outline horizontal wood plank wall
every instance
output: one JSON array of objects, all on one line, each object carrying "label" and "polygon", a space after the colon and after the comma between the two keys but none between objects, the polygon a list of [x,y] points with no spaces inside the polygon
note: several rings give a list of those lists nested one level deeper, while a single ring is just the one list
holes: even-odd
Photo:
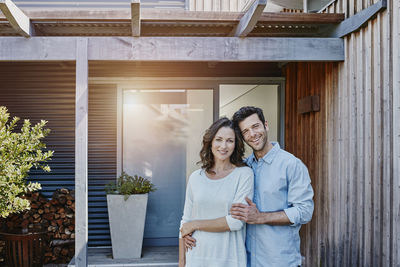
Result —
[{"label": "horizontal wood plank wall", "polygon": [[74,113],[75,107],[75,66],[70,64],[68,65],[62,62],[56,63],[8,63],[0,62],[0,104],[7,107],[12,117],[14,116],[21,117],[21,124],[24,119],[30,119],[33,125],[43,119],[48,121],[47,127],[51,129],[50,134],[44,140],[48,148],[55,151],[52,160],[48,162],[52,170],[49,174],[39,170],[31,169],[30,176],[32,180],[40,182],[42,186],[41,192],[49,198],[55,189],[64,187],[70,189],[74,188],[75,175],[74,158],[75,148],[74,144],[75,140],[75,117]]},{"label": "horizontal wood plank wall", "polygon": [[111,181],[115,181],[116,176],[117,162],[117,106],[117,90],[115,85],[93,85],[89,84],[89,112],[88,121],[89,125],[88,148],[88,158],[89,156],[88,168],[89,214],[89,246],[104,246],[111,245],[108,218],[106,194],[103,187]]},{"label": "horizontal wood plank wall", "polygon": [[[345,63],[289,63],[286,68],[287,81],[286,92],[286,148],[305,161],[310,170],[315,191],[315,211],[312,222],[302,229],[302,252],[306,258],[306,266],[399,266],[400,262],[399,250],[400,240],[399,224],[400,212],[399,192],[400,132],[399,122],[400,106],[400,72],[399,62],[400,54],[398,46],[400,39],[399,1],[388,1],[388,8],[360,30],[345,37]],[[336,1],[325,12],[344,12],[348,17],[371,5],[372,1],[359,0],[355,1]],[[315,113],[300,115],[296,113],[298,99],[313,94],[320,95],[321,110]]]}]

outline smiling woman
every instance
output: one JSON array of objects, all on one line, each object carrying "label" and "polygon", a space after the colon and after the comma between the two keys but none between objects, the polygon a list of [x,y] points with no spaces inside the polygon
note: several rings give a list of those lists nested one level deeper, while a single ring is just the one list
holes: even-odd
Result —
[{"label": "smiling woman", "polygon": [[200,153],[202,168],[193,172],[190,177],[187,186],[184,213],[182,218],[180,231],[179,266],[195,267],[202,266],[227,266],[238,267],[246,265],[245,237],[245,224],[241,221],[233,218],[228,212],[233,202],[245,203],[245,197],[253,197],[253,173],[250,168],[246,167],[243,162],[244,147],[238,132],[234,131],[232,121],[226,118],[221,118],[212,124],[206,131],[203,137],[203,145]]}]

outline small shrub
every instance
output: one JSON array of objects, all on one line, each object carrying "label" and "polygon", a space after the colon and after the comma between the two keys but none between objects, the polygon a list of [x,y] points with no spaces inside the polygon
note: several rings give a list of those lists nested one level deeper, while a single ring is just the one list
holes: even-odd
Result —
[{"label": "small shrub", "polygon": [[54,151],[42,151],[47,147],[41,140],[49,134],[50,130],[44,128],[47,122],[43,120],[35,125],[33,127],[28,119],[24,120],[23,124],[19,132],[13,132],[20,118],[15,117],[9,122],[10,115],[5,106],[0,106],[0,217],[5,218],[14,213],[19,213],[30,208],[29,200],[22,197],[26,192],[32,192],[41,189],[40,183],[34,183],[26,181],[29,172],[32,167],[40,168],[49,173],[50,168],[45,162],[51,159]]},{"label": "small shrub", "polygon": [[128,175],[128,174],[124,172],[118,177],[116,182],[112,182],[105,186],[105,190],[107,194],[119,194],[124,195],[124,199],[127,200],[129,197],[129,195],[136,194],[145,194],[156,190],[155,186],[147,179],[137,175],[133,176]]}]

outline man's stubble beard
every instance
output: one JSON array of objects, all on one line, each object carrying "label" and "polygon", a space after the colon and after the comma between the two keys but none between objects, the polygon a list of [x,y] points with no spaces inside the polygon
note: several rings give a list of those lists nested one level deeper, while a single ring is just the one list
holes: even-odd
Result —
[{"label": "man's stubble beard", "polygon": [[264,135],[262,147],[258,150],[256,150],[253,146],[246,142],[248,146],[249,145],[252,149],[255,154],[256,153],[260,151],[264,151],[263,150],[268,144],[268,133],[265,128],[264,132],[265,130],[265,134]]}]

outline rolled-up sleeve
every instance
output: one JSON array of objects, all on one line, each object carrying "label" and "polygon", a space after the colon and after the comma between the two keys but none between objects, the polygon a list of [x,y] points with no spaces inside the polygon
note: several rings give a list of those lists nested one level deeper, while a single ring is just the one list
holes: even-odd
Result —
[{"label": "rolled-up sleeve", "polygon": [[311,220],[314,208],[313,197],[314,193],[311,184],[311,180],[306,166],[298,159],[296,159],[293,167],[288,169],[288,208],[284,209],[284,211],[292,224],[292,226],[296,226],[300,224],[306,224]]},{"label": "rolled-up sleeve", "polygon": [[[247,203],[245,199],[246,196],[250,199],[254,198],[253,197],[254,189],[254,176],[253,172],[250,168],[246,168],[246,171],[240,176],[237,190],[232,203],[242,203],[247,205]],[[245,224],[245,222],[241,221],[242,220],[234,219],[230,214],[225,217],[228,225],[230,229],[230,231],[237,231],[241,229]]]}]

